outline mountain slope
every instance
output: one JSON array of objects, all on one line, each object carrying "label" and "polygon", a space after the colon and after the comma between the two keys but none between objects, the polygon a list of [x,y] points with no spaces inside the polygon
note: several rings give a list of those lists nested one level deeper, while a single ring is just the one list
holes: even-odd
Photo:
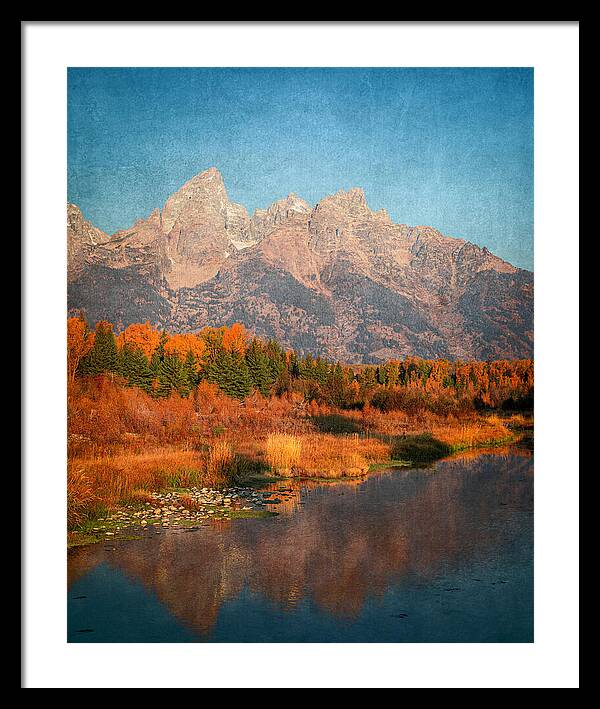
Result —
[{"label": "mountain slope", "polygon": [[84,309],[91,322],[106,318],[120,327],[143,319],[167,328],[194,331],[206,325],[221,325],[239,321],[260,336],[273,337],[300,350],[321,352],[348,362],[373,362],[409,354],[427,357],[472,358],[508,358],[533,356],[533,273],[517,268],[472,243],[445,236],[431,227],[394,224],[385,211],[370,211],[363,191],[356,188],[323,198],[314,208],[293,194],[249,216],[245,208],[229,201],[220,173],[213,167],[190,180],[147,218],[110,237],[86,222],[75,207],[69,205],[69,309]]}]

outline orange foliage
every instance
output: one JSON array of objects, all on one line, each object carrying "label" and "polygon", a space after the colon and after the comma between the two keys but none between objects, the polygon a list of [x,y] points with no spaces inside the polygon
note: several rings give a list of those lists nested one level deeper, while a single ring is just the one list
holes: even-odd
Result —
[{"label": "orange foliage", "polygon": [[125,345],[141,350],[149,360],[160,342],[160,332],[151,326],[149,322],[142,324],[138,323],[130,325],[117,336],[117,345],[121,348]]},{"label": "orange foliage", "polygon": [[247,348],[248,334],[243,325],[239,323],[235,323],[228,328],[224,328],[223,341],[223,345],[226,350],[237,353],[241,355],[245,354]]},{"label": "orange foliage", "polygon": [[[274,389],[281,396],[263,396],[256,389],[242,401],[228,396],[215,384],[203,381],[185,398],[174,392],[159,399],[119,378],[116,370],[107,375],[74,377],[80,360],[92,349],[95,333],[88,332],[83,318],[68,319],[68,496],[69,524],[76,525],[103,506],[109,507],[124,499],[144,499],[149,492],[170,485],[226,485],[248,463],[250,470],[266,469],[269,463],[293,474],[310,477],[353,477],[365,474],[370,463],[388,460],[407,438],[421,433],[435,442],[443,453],[505,440],[512,436],[508,420],[477,413],[486,407],[509,409],[518,403],[525,412],[533,394],[533,364],[530,360],[489,362],[455,362],[410,358],[375,366],[338,367],[321,359],[304,358],[292,377],[289,370]],[[175,334],[166,338],[165,351],[184,359],[191,350],[198,364],[223,349],[245,355],[250,336],[238,322],[230,327],[206,328],[196,334]],[[117,336],[118,347],[132,346],[150,358],[161,341],[161,333],[148,323],[131,325]],[[292,353],[286,353],[285,361],[291,366]],[[97,331],[113,326],[100,322]]]},{"label": "orange foliage", "polygon": [[82,358],[89,353],[93,346],[94,340],[94,334],[88,331],[87,325],[84,319],[80,316],[68,318],[67,323],[67,364],[68,382],[73,382],[77,368]]},{"label": "orange foliage", "polygon": [[295,471],[296,474],[305,477],[325,477],[329,478],[362,476],[367,472],[371,463],[384,461],[391,458],[391,445],[376,438],[364,437],[357,434],[344,435],[320,434],[311,434],[300,438],[302,454],[301,459]]},{"label": "orange foliage", "polygon": [[165,352],[168,354],[177,354],[180,359],[185,359],[189,352],[192,352],[196,359],[198,370],[200,366],[200,361],[204,354],[206,349],[205,343],[198,335],[192,334],[175,334],[170,336],[165,344]]},{"label": "orange foliage", "polygon": [[105,376],[99,376],[81,382],[76,380],[69,396],[68,411],[69,452],[75,455],[82,453],[103,453],[112,446],[123,444],[129,449],[142,448],[147,445],[177,443],[192,435],[197,419],[192,400],[183,398],[175,393],[165,400],[157,400],[139,389],[122,386]]}]

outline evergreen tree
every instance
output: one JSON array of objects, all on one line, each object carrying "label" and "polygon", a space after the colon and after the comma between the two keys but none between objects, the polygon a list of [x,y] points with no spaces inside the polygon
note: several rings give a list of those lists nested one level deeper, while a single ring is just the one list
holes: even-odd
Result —
[{"label": "evergreen tree", "polygon": [[218,350],[213,357],[206,369],[206,379],[210,382],[217,384],[224,393],[235,398],[244,399],[252,391],[252,381],[246,360],[241,355],[224,350]]},{"label": "evergreen tree", "polygon": [[189,389],[191,390],[195,389],[199,382],[200,378],[197,369],[197,362],[196,357],[190,349],[187,354],[184,363],[184,369],[188,384]]},{"label": "evergreen tree", "polygon": [[119,369],[119,360],[117,347],[115,337],[110,323],[102,321],[97,323],[95,330],[94,344],[90,352],[81,360],[80,367],[81,373],[94,376],[107,372],[118,373]]},{"label": "evergreen tree", "polygon": [[168,335],[164,332],[162,332],[160,338],[159,343],[152,356],[150,365],[152,370],[157,377],[159,373],[161,365],[165,358],[165,346],[168,340]]},{"label": "evergreen tree", "polygon": [[313,377],[318,382],[322,385],[326,383],[331,369],[329,362],[325,359],[318,356],[314,362]]},{"label": "evergreen tree", "polygon": [[152,391],[152,383],[154,378],[154,374],[147,358],[143,352],[139,347],[132,347],[128,345],[124,345],[120,353],[120,374],[126,379],[129,386],[136,386],[148,392]]},{"label": "evergreen tree", "polygon": [[327,397],[330,404],[341,407],[347,403],[347,382],[345,374],[342,367],[338,362],[333,366],[332,366],[327,378],[326,389]]},{"label": "evergreen tree", "polygon": [[309,353],[301,359],[299,364],[300,376],[303,379],[314,379],[314,362],[311,354]]},{"label": "evergreen tree", "polygon": [[254,338],[247,350],[245,356],[251,380],[253,385],[262,395],[266,396],[270,393],[271,387],[275,380],[270,360],[259,340]]},{"label": "evergreen tree", "polygon": [[299,365],[298,356],[296,352],[292,351],[290,356],[289,363],[289,372],[292,378],[297,378],[300,376],[300,369]]},{"label": "evergreen tree", "polygon": [[284,368],[276,380],[273,387],[274,393],[278,396],[288,393],[292,391],[292,378],[290,373],[287,368]]},{"label": "evergreen tree", "polygon": [[268,361],[269,371],[270,369],[271,382],[275,382],[286,368],[286,355],[284,350],[276,341],[272,339],[268,341],[266,348],[266,354]]},{"label": "evergreen tree", "polygon": [[176,391],[182,396],[187,397],[191,390],[184,364],[176,354],[165,354],[163,359],[158,366],[158,386],[154,394],[159,397],[168,397],[172,391]]}]

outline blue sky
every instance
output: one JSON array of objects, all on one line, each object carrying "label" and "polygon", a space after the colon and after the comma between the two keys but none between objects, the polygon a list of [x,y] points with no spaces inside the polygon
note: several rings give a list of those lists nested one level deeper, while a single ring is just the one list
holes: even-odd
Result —
[{"label": "blue sky", "polygon": [[267,69],[122,69],[74,68],[68,70],[68,200],[80,206],[85,216],[110,234],[163,205],[167,197],[192,176],[214,165],[221,171],[231,200],[244,204],[251,211],[293,192],[312,203],[342,188],[364,187],[370,208],[386,208],[394,221],[414,225],[430,225],[449,235],[474,241],[520,267],[533,269],[533,70],[528,68],[470,69]]}]

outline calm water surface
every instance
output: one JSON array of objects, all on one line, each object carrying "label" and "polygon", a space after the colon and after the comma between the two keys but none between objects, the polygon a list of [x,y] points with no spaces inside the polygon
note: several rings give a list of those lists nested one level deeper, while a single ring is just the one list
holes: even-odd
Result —
[{"label": "calm water surface", "polygon": [[533,457],[527,450],[514,450],[457,457],[440,461],[431,468],[377,472],[362,481],[295,485],[290,500],[276,506],[278,517],[215,523],[194,531],[172,530],[157,535],[149,530],[141,540],[110,541],[69,551],[68,616],[68,641],[77,642],[533,642]]}]

